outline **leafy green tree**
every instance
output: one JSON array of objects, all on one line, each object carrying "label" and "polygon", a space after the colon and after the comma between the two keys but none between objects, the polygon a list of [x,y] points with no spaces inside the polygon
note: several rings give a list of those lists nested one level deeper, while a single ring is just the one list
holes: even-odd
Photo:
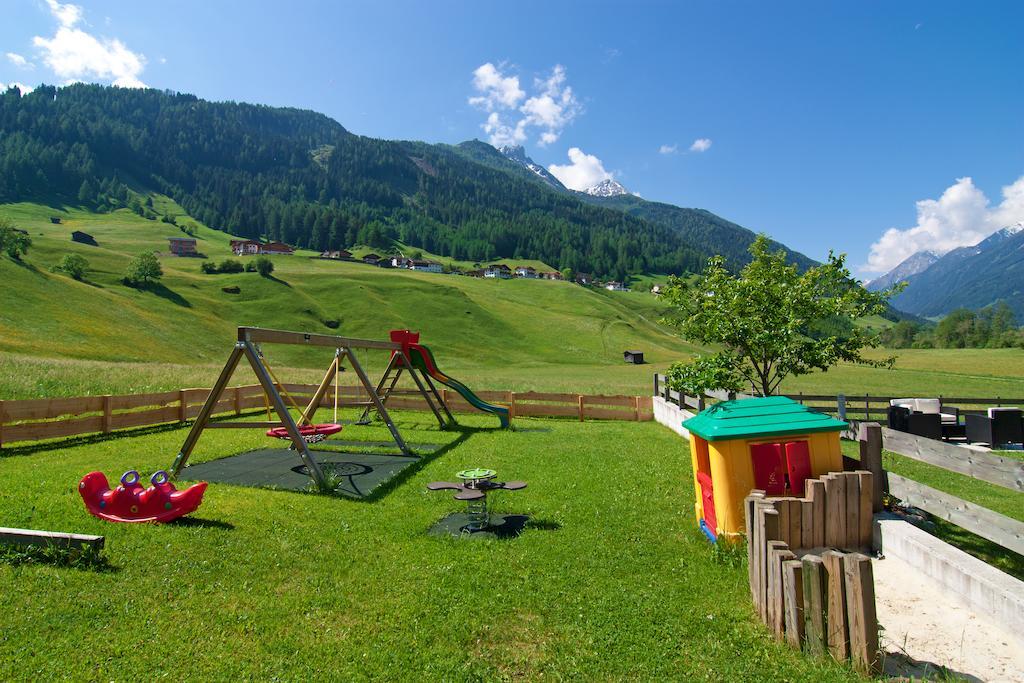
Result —
[{"label": "leafy green tree", "polygon": [[54,272],[62,272],[75,280],[82,281],[89,268],[89,262],[85,257],[79,254],[71,253],[64,256],[58,265],[53,268]]},{"label": "leafy green tree", "polygon": [[83,204],[90,204],[95,201],[97,192],[94,185],[88,178],[82,181],[77,194],[79,202]]},{"label": "leafy green tree", "polygon": [[153,252],[143,252],[132,259],[129,264],[126,272],[125,281],[132,285],[145,285],[158,280],[162,277],[163,273],[160,263],[156,256]]},{"label": "leafy green tree", "polygon": [[574,280],[574,272],[572,268],[565,267],[561,271],[561,275],[563,280],[571,282]]},{"label": "leafy green tree", "polygon": [[8,218],[0,216],[0,248],[13,259],[20,261],[22,256],[27,254],[28,249],[31,245],[31,240],[27,233],[16,228],[13,222]]},{"label": "leafy green tree", "polygon": [[263,277],[269,277],[274,270],[274,265],[270,258],[266,256],[259,256],[254,261],[257,272]]},{"label": "leafy green tree", "polygon": [[742,377],[760,395],[772,395],[787,376],[811,373],[815,369],[824,371],[840,362],[852,362],[878,367],[891,366],[894,359],[872,360],[861,355],[864,348],[878,346],[877,332],[852,324],[834,326],[839,333],[815,338],[809,334],[816,324],[832,319],[852,321],[884,311],[889,292],[871,293],[852,280],[845,264],[845,256],[830,253],[826,263],[800,273],[795,265],[787,265],[785,251],[770,252],[767,236],[759,235],[749,248],[752,259],[736,276],[727,271],[723,257],[713,257],[696,287],[689,287],[682,278],[672,277],[662,299],[672,308],[665,321],[679,328],[686,338],[699,343],[722,346],[721,351],[672,370],[682,383],[677,389],[692,392],[724,388],[716,384]]},{"label": "leafy green tree", "polygon": [[916,339],[923,329],[921,325],[909,320],[901,320],[891,327],[880,332],[880,341],[885,347],[900,349],[912,347]]}]

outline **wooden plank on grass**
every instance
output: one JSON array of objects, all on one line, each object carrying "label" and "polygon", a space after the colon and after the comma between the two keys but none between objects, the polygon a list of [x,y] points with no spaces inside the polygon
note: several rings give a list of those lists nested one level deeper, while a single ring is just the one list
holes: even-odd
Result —
[{"label": "wooden plank on grass", "polygon": [[825,543],[825,529],[827,516],[826,509],[826,499],[825,482],[820,479],[807,481],[807,494],[811,501],[812,513],[812,542],[808,543],[808,547],[823,547]]},{"label": "wooden plank on grass", "polygon": [[908,505],[917,507],[973,533],[1019,554],[1024,555],[1024,523],[944,492],[888,472],[890,493]]},{"label": "wooden plank on grass", "polygon": [[825,545],[830,547],[837,548],[845,544],[846,507],[845,502],[845,479],[838,474],[830,474],[825,477],[825,502],[826,506],[825,529]]},{"label": "wooden plank on grass", "polygon": [[0,545],[22,548],[31,546],[40,547],[55,547],[65,549],[87,549],[97,552],[104,547],[105,540],[103,536],[11,528],[0,527]]},{"label": "wooden plank on grass", "polygon": [[800,651],[803,638],[803,597],[802,564],[800,560],[785,560],[782,564],[782,574],[784,613],[784,623],[786,642],[794,648]]},{"label": "wooden plank on grass", "polygon": [[805,555],[802,560],[803,602],[804,614],[804,636],[807,653],[816,656],[823,656],[827,650],[827,575],[821,557],[814,555]]},{"label": "wooden plank on grass", "polygon": [[843,554],[834,550],[828,550],[821,555],[827,577],[827,636],[828,650],[836,661],[842,661],[849,657],[849,642],[847,628],[846,613],[845,577],[843,567]]},{"label": "wooden plank on grass", "polygon": [[851,553],[843,557],[843,565],[847,607],[850,657],[858,670],[866,674],[877,673],[879,660],[878,625],[876,611],[872,563],[869,557],[859,553]]},{"label": "wooden plank on grass", "polygon": [[860,508],[860,497],[859,478],[855,472],[845,472],[842,476],[845,481],[845,502],[846,522],[844,532],[843,547],[847,549],[858,549],[860,541],[860,522],[859,518]]},{"label": "wooden plank on grass", "polygon": [[905,457],[1024,493],[1024,460],[1002,457],[983,452],[979,452],[883,427],[881,428],[885,449]]}]

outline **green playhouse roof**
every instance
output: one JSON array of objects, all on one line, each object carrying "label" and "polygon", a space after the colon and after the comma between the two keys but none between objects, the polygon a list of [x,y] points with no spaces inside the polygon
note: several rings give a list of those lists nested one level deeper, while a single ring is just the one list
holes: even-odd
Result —
[{"label": "green playhouse roof", "polygon": [[719,402],[681,423],[686,429],[708,441],[716,441],[836,431],[847,428],[847,423],[822,413],[815,412],[787,397],[773,396]]}]

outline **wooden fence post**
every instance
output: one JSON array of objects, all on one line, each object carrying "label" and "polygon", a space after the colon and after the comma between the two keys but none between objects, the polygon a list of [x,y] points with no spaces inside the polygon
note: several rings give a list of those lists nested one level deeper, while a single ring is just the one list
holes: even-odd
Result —
[{"label": "wooden fence post", "polygon": [[802,560],[804,634],[808,653],[817,656],[823,656],[827,649],[827,579],[822,559],[814,555],[805,555]]},{"label": "wooden fence post", "polygon": [[183,389],[178,391],[179,397],[178,396],[179,406],[179,413],[178,417],[180,422],[184,422],[187,418],[187,406],[186,391]]},{"label": "wooden fence post", "polygon": [[860,452],[861,468],[870,472],[872,476],[872,512],[880,512],[883,508],[884,472],[882,465],[882,438],[881,427],[878,423],[868,422],[861,422],[858,429],[858,437]]},{"label": "wooden fence post", "polygon": [[634,401],[635,421],[640,422],[640,396],[634,396]]},{"label": "wooden fence post", "polygon": [[0,399],[0,448],[2,448],[3,442],[3,424],[6,418],[4,407],[4,401]]},{"label": "wooden fence post", "polygon": [[659,385],[659,375],[656,373],[654,373],[653,384],[653,393],[652,395],[656,396],[660,396]]},{"label": "wooden fence post", "polygon": [[848,632],[850,656],[856,668],[863,673],[870,674],[876,672],[879,662],[878,626],[875,602],[873,570],[870,558],[862,554],[854,553],[843,557],[844,584],[848,617]]},{"label": "wooden fence post", "polygon": [[111,402],[112,396],[108,395],[102,396],[103,406],[102,433],[108,433],[111,431],[111,423],[112,413]]},{"label": "wooden fence post", "polygon": [[845,580],[843,568],[843,553],[832,550],[822,553],[822,558],[827,574],[827,636],[828,648],[834,659],[841,662],[849,656],[849,638],[847,630]]},{"label": "wooden fence post", "polygon": [[237,416],[241,413],[241,396],[240,387],[235,387],[233,391],[233,395],[234,411]]},{"label": "wooden fence post", "polygon": [[515,416],[515,392],[509,391],[507,396],[509,407],[509,420],[513,419]]},{"label": "wooden fence post", "polygon": [[584,398],[582,394],[578,394],[578,405],[579,421],[582,422],[584,421]]},{"label": "wooden fence post", "polygon": [[837,395],[837,412],[839,420],[846,420],[846,399],[845,395],[841,393]]}]

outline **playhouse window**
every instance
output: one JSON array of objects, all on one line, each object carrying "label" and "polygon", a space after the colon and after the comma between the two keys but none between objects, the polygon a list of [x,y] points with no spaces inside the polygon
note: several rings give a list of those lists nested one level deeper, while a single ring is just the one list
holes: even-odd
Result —
[{"label": "playhouse window", "polygon": [[750,445],[755,485],[758,489],[764,490],[767,495],[782,496],[788,491],[795,495],[802,495],[804,490],[804,482],[811,474],[809,446],[806,440],[781,443],[763,443]]}]

